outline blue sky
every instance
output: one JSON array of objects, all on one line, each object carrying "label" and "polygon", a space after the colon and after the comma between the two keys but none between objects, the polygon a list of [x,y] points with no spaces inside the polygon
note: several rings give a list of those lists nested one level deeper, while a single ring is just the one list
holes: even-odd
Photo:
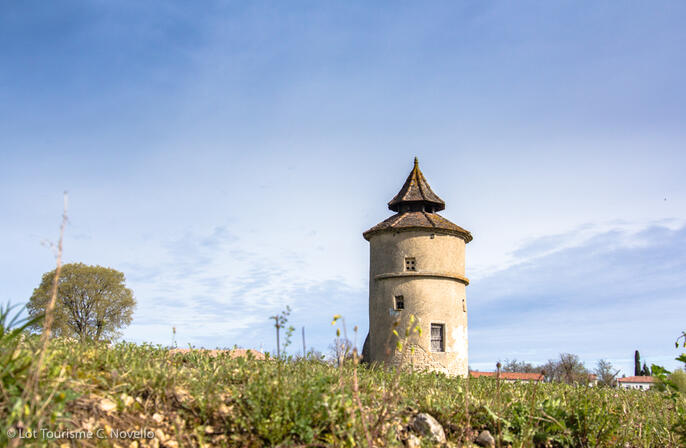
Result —
[{"label": "blue sky", "polygon": [[65,240],[65,260],[110,266],[123,271],[138,301],[134,322],[124,333],[125,339],[170,344],[174,325],[178,343],[210,347],[235,345],[274,350],[273,330],[267,317],[290,305],[293,325],[306,328],[309,345],[325,351],[333,338],[330,316],[339,312],[366,334],[368,247],[360,233],[390,215],[385,205],[401,186],[416,155],[433,189],[448,203],[443,215],[474,233],[467,255],[471,367],[491,370],[496,361],[511,358],[540,363],[562,352],[578,353],[589,367],[605,357],[630,374],[635,348],[650,362],[675,367],[673,341],[686,326],[686,127],[685,5],[680,2],[474,2],[214,2],[0,2],[0,226],[0,301],[23,304],[55,259],[42,242],[56,240],[63,190],[69,190],[70,220]]}]

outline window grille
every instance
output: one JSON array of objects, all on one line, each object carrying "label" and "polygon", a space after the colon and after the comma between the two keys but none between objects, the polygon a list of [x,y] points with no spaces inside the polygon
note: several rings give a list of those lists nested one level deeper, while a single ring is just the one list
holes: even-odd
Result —
[{"label": "window grille", "polygon": [[406,271],[416,271],[416,262],[415,258],[411,257],[406,257],[405,260],[405,267]]},{"label": "window grille", "polygon": [[404,308],[404,296],[402,295],[398,295],[400,296],[395,296],[395,309],[398,310],[403,310]]}]

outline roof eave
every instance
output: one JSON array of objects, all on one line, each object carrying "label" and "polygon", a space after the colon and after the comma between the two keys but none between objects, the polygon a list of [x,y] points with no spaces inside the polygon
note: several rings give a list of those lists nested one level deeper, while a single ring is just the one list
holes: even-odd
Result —
[{"label": "roof eave", "polygon": [[433,227],[417,226],[409,226],[405,227],[395,228],[391,227],[378,229],[370,229],[364,232],[363,236],[365,240],[369,241],[371,236],[381,233],[395,233],[411,231],[423,231],[429,233],[444,234],[457,236],[463,239],[467,243],[471,242],[473,238],[470,232],[465,230],[463,231],[458,230]]}]

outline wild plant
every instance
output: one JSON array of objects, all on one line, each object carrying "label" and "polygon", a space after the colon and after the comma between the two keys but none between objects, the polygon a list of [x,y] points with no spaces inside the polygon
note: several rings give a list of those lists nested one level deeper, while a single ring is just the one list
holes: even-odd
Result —
[{"label": "wild plant", "polygon": [[[45,400],[58,380],[63,382],[41,415],[33,415],[53,428],[77,429],[89,424],[132,429],[142,426],[162,431],[161,446],[174,439],[181,446],[368,446],[365,421],[374,446],[399,446],[402,442],[396,438],[412,413],[419,411],[431,414],[444,426],[449,441],[458,445],[468,443],[463,437],[466,413],[464,392],[469,391],[470,432],[487,429],[495,435],[496,420],[488,411],[496,412],[501,426],[501,446],[523,447],[652,446],[676,448],[681,446],[673,427],[677,419],[677,410],[662,394],[604,388],[583,388],[557,383],[513,384],[500,381],[500,407],[496,403],[496,383],[493,378],[472,378],[467,387],[465,380],[434,373],[388,368],[357,366],[350,355],[339,368],[312,358],[276,362],[245,358],[231,359],[226,353],[213,356],[199,351],[171,356],[166,347],[121,343],[110,346],[54,339],[50,343],[38,392]],[[11,408],[0,407],[3,429],[15,425],[8,419]],[[100,403],[108,401],[115,408],[107,413],[98,411]],[[20,343],[21,356],[31,357],[31,338],[25,350]],[[0,431],[0,447],[10,443]],[[36,427],[22,415],[26,428]],[[63,365],[70,366],[61,374]]]},{"label": "wild plant", "polygon": [[[369,416],[362,404],[360,396],[360,392],[358,374],[359,359],[357,349],[357,341],[358,327],[354,326],[354,340],[351,351],[352,373],[352,392],[356,407],[359,413],[366,440],[369,448],[374,448],[373,440],[369,428]],[[341,373],[339,383],[342,387],[344,377],[343,373],[344,363],[348,354],[348,350],[347,343],[345,348],[340,347],[340,341],[341,333],[340,328],[336,328],[336,347],[338,368]],[[342,325],[344,337],[347,341],[347,329],[344,318],[339,315],[334,315],[332,321],[333,326],[340,320]],[[351,415],[351,419],[354,420],[354,415]]]},{"label": "wild plant", "polygon": [[[270,317],[270,319],[273,319],[275,323],[274,325],[276,330],[276,338],[277,358],[281,358],[281,354],[282,348],[280,342],[280,329],[285,327],[288,321],[288,317],[291,312],[290,306],[287,306],[285,310],[280,313]],[[285,332],[285,336],[283,346],[284,355],[286,349],[291,343],[291,338],[295,329],[293,326],[287,326]]]},{"label": "wild plant", "polygon": [[[686,446],[686,397],[680,393],[680,389],[671,376],[672,372],[661,366],[653,364],[651,367],[652,374],[659,379],[658,387],[665,391],[669,400],[673,403],[678,415],[678,420],[671,429],[678,435],[681,442]],[[686,348],[686,331],[684,331],[677,338],[675,342],[675,348]],[[682,362],[686,368],[686,351],[677,356],[675,360]]]},{"label": "wild plant", "polygon": [[[383,431],[388,429],[388,422],[397,420],[407,410],[397,406],[401,378],[406,372],[401,364],[395,362],[390,367],[389,383],[382,381],[381,396],[376,399],[376,405],[373,413],[364,409],[361,402],[358,381],[358,372],[359,358],[355,342],[351,348],[352,356],[348,357],[344,349],[339,354],[339,369],[345,365],[346,359],[350,359],[353,365],[352,376],[354,401],[358,404],[358,408],[363,425],[365,437],[369,446],[376,446],[383,437]],[[386,358],[400,360],[405,359],[408,354],[414,354],[415,350],[414,338],[420,336],[422,331],[418,321],[414,315],[410,315],[407,327],[398,331],[400,324],[400,320],[394,321],[392,330],[387,337],[386,345],[388,352]],[[347,333],[344,319],[339,315],[334,315],[332,322],[334,326],[339,319],[342,323],[344,340],[347,340]],[[339,327],[336,332],[336,344],[340,345],[341,332]],[[379,366],[374,365],[369,368],[373,371],[379,371]],[[355,341],[357,341],[357,327],[355,327]]]},{"label": "wild plant", "polygon": [[[28,383],[28,373],[34,358],[30,350],[26,350],[26,339],[28,335],[27,330],[30,326],[39,322],[43,316],[36,316],[32,318],[22,318],[20,312],[13,313],[13,307],[8,304],[0,309],[0,415],[4,414],[4,410],[9,410],[14,416],[9,419],[14,420],[20,417],[23,410],[23,402],[20,398]],[[3,415],[4,419],[9,416]]]}]

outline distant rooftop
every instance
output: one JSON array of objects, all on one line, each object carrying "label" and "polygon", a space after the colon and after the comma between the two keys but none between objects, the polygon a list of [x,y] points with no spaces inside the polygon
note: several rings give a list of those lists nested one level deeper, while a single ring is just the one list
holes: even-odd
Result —
[{"label": "distant rooftop", "polygon": [[618,382],[623,383],[651,383],[656,382],[654,377],[650,376],[629,376],[631,377],[619,378],[617,380]]}]

